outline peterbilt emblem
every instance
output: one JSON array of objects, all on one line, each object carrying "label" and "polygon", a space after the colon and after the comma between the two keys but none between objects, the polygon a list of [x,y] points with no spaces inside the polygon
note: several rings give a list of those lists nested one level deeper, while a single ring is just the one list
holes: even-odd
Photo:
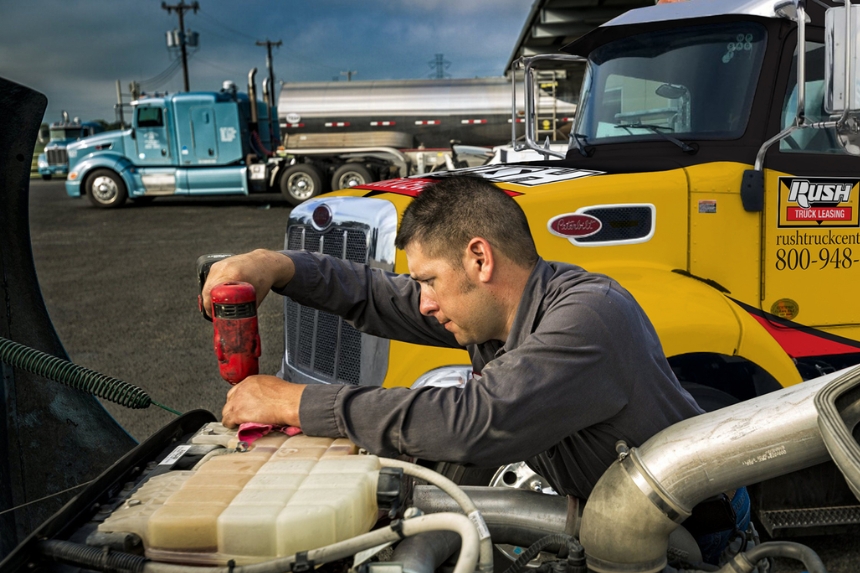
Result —
[{"label": "peterbilt emblem", "polygon": [[570,237],[581,238],[590,236],[599,232],[602,227],[601,221],[592,215],[574,213],[556,216],[548,222],[548,230],[553,234],[564,237]]}]

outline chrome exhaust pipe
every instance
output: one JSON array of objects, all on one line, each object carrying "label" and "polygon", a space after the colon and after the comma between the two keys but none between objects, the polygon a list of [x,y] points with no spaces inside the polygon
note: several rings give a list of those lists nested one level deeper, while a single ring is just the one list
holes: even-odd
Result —
[{"label": "chrome exhaust pipe", "polygon": [[842,371],[680,422],[658,433],[638,448],[633,448],[610,467],[597,483],[584,509],[579,539],[585,550],[589,569],[602,573],[651,573],[665,568],[669,534],[690,515],[694,506],[701,501],[717,494],[815,465],[830,459],[818,427],[818,414],[813,400],[820,389],[847,371]]},{"label": "chrome exhaust pipe", "polygon": [[258,120],[257,98],[255,81],[255,77],[258,69],[255,67],[249,71],[248,78],[248,96],[250,105],[251,123],[256,127]]}]

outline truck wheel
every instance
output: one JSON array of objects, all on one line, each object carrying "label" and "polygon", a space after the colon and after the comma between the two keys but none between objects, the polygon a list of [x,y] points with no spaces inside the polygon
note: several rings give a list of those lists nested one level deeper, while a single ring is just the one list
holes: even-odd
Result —
[{"label": "truck wheel", "polygon": [[338,168],[333,174],[331,185],[334,190],[344,189],[373,182],[375,179],[369,170],[359,163],[347,163]]},{"label": "truck wheel", "polygon": [[98,169],[89,176],[86,183],[86,193],[91,203],[98,208],[114,208],[122,206],[128,197],[126,187],[121,178],[113,171],[106,169]]},{"label": "truck wheel", "polygon": [[316,166],[309,164],[298,164],[292,166],[285,171],[280,179],[280,188],[282,193],[291,204],[295,206],[303,202],[324,192],[324,186],[322,173]]},{"label": "truck wheel", "polygon": [[50,181],[52,178],[53,177],[49,174],[43,174],[42,173],[41,178],[46,181]]}]

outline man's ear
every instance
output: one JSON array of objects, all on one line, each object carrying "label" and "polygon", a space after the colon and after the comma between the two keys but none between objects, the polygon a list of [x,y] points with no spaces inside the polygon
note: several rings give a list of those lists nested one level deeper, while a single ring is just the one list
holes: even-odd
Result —
[{"label": "man's ear", "polygon": [[495,259],[492,247],[486,239],[479,237],[475,237],[469,241],[466,250],[464,261],[464,266],[469,274],[482,282],[488,282],[492,277],[495,265]]}]

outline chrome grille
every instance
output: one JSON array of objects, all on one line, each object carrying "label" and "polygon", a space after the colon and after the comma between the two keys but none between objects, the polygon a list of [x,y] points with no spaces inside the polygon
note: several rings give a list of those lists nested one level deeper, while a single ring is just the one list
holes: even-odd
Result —
[{"label": "chrome grille", "polygon": [[66,149],[50,149],[46,150],[47,159],[49,165],[62,165],[68,163],[68,158]]},{"label": "chrome grille", "polygon": [[[289,365],[321,380],[358,385],[360,381],[361,363],[361,335],[357,330],[336,316],[299,305],[291,300],[287,300],[285,309],[287,329],[285,334]],[[288,229],[287,249],[322,253],[355,262],[364,263],[368,262],[367,235],[363,230],[335,227],[324,232],[319,232],[311,227],[295,225]]]}]

